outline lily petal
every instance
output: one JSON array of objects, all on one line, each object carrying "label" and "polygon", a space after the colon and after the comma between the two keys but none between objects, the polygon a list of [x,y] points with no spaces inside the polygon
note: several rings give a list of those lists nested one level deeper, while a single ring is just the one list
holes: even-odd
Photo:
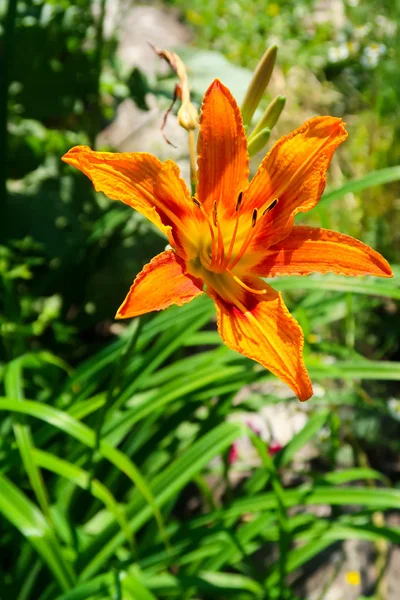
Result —
[{"label": "lily petal", "polygon": [[228,89],[217,78],[209,87],[205,94],[201,110],[199,125],[198,152],[198,176],[197,197],[204,207],[205,211],[210,214],[215,201],[221,207],[221,211],[228,217],[234,213],[239,193],[247,187],[249,171],[249,159],[247,149],[247,143],[239,107]]},{"label": "lily petal", "polygon": [[337,146],[346,139],[347,133],[341,119],[327,116],[313,118],[307,121],[299,128],[276,142],[261,164],[243,197],[243,209],[251,213],[256,207],[261,213],[276,197],[279,201],[274,208],[264,216],[253,239],[250,249],[261,246],[265,249],[285,238],[291,231],[295,214],[299,212],[305,212],[313,208],[319,201],[326,184],[326,173]]},{"label": "lily petal", "polygon": [[242,288],[237,290],[236,298],[232,296],[232,300],[228,301],[225,290],[224,298],[213,289],[208,289],[207,293],[212,297],[216,305],[218,320],[218,330],[225,344],[232,349],[258,362],[288,384],[301,401],[305,401],[311,397],[313,392],[311,383],[304,363],[302,354],[304,342],[303,333],[298,323],[290,314],[280,294],[265,283],[255,277],[245,282],[253,288],[266,291],[265,295],[257,295],[250,293],[243,294]]},{"label": "lily petal", "polygon": [[138,274],[125,299],[115,315],[117,319],[129,318],[138,316],[153,311],[158,311],[166,308],[173,304],[181,305],[190,301],[203,292],[203,282],[185,273],[185,262],[170,249],[158,255]]},{"label": "lily petal", "polygon": [[201,212],[195,206],[191,200],[189,192],[185,184],[179,175],[179,168],[171,161],[161,162],[155,157],[146,153],[113,153],[92,151],[88,146],[76,146],[63,156],[63,161],[79,169],[91,179],[96,190],[104,193],[113,200],[119,200],[130,206],[142,214],[161,230],[169,239],[171,245],[176,246],[181,256],[186,257],[186,253],[184,248],[186,239],[190,248],[190,237],[185,234],[187,224],[202,218]]},{"label": "lily petal", "polygon": [[365,244],[347,235],[329,230],[304,226],[294,226],[288,237],[271,247],[263,253],[263,258],[255,266],[251,267],[251,272],[264,277],[272,277],[280,275],[307,275],[314,272],[323,273],[329,272],[348,276],[365,275],[371,275],[383,277],[392,277],[393,273],[387,261],[377,252]]}]

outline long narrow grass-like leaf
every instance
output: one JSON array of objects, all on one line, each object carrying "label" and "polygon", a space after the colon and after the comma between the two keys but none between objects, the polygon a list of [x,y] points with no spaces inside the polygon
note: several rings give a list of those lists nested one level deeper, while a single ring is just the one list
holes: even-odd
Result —
[{"label": "long narrow grass-like leaf", "polygon": [[[58,428],[81,442],[90,448],[95,448],[95,434],[90,428],[74,419],[66,413],[57,409],[32,401],[25,401],[22,403],[12,400],[0,400],[0,410],[7,410],[24,414],[28,414],[44,421]],[[139,470],[129,458],[117,449],[102,440],[99,450],[103,457],[108,460],[128,476],[149,504],[161,530],[165,529],[164,528],[162,516],[146,481]]]},{"label": "long narrow grass-like leaf", "polygon": [[[34,444],[29,426],[21,422],[14,422],[13,428],[16,441],[26,473],[36,496],[39,505],[49,521],[51,521],[50,509],[47,491],[40,471],[34,461],[32,455],[34,448]],[[4,379],[5,383],[5,391],[8,397],[15,398],[22,403],[24,402],[23,383],[23,368],[26,356],[22,356],[10,362],[7,366]]]},{"label": "long narrow grass-like leaf", "polygon": [[375,380],[400,381],[400,362],[361,360],[339,361],[329,365],[316,365],[309,362],[307,364],[310,376],[314,380],[318,380],[324,378]]},{"label": "long narrow grass-like leaf", "polygon": [[[216,456],[223,451],[238,437],[244,432],[244,428],[239,424],[225,423],[220,425],[204,436],[189,448],[184,454],[180,456],[166,469],[155,478],[151,488],[159,508],[172,498],[203,468]],[[105,532],[104,539],[99,539],[96,547],[97,551],[95,555],[90,546],[86,553],[88,562],[80,576],[85,579],[93,577],[102,567],[104,563],[116,550],[123,543],[124,537],[112,527],[109,532]],[[130,531],[136,532],[152,516],[148,506],[144,506],[138,495],[134,494],[132,501],[127,509]]]},{"label": "long narrow grass-like leaf", "polygon": [[187,575],[178,576],[174,576],[170,574],[152,575],[147,575],[144,580],[150,589],[154,590],[162,594],[178,594],[178,597],[182,598],[184,592],[192,587],[200,592],[206,593],[208,597],[217,597],[221,596],[225,597],[229,594],[245,593],[250,594],[252,598],[263,598],[263,589],[258,582],[245,576],[231,573],[201,572],[196,575],[191,576]]},{"label": "long narrow grass-like leaf", "polygon": [[130,591],[133,600],[157,600],[156,596],[153,594],[143,582],[143,574],[140,574],[138,570],[134,567],[129,569],[128,573],[125,573],[122,581],[122,587],[124,591]]},{"label": "long narrow grass-like leaf", "polygon": [[[381,488],[374,489],[366,488],[339,488],[331,486],[325,486],[319,487],[290,490],[285,490],[285,505],[288,507],[296,505],[324,504],[333,505],[356,505],[376,509],[400,509],[400,490]],[[233,502],[231,506],[224,511],[224,518],[229,518],[233,516],[239,516],[246,513],[262,512],[271,509],[276,509],[277,505],[277,501],[275,495],[271,493],[265,493],[249,498],[241,499]]]},{"label": "long narrow grass-like leaf", "polygon": [[[298,540],[312,538],[307,543],[290,551],[287,558],[287,563],[288,571],[292,572],[310,560],[317,554],[334,543],[338,541],[349,539],[362,539],[374,542],[384,539],[386,539],[396,544],[400,543],[400,528],[392,528],[368,526],[355,526],[350,524],[334,523],[327,521],[320,520],[315,523],[316,527],[312,528],[305,532],[296,537]],[[272,571],[265,581],[265,586],[270,587],[276,585],[279,580],[279,571],[277,567],[273,567]]]},{"label": "long narrow grass-like leaf", "polygon": [[24,537],[26,537],[42,558],[52,572],[55,578],[63,590],[67,590],[73,587],[75,578],[71,565],[65,559],[61,548],[52,530],[43,514],[8,478],[0,474],[0,510],[6,519],[15,526]]},{"label": "long narrow grass-like leaf", "polygon": [[285,466],[293,459],[295,455],[306,443],[312,439],[325,423],[329,416],[329,412],[326,408],[317,412],[311,417],[308,420],[305,426],[297,433],[293,437],[283,449],[276,457],[275,462],[277,467]]},{"label": "long narrow grass-like leaf", "polygon": [[129,530],[123,510],[117,502],[111,492],[99,481],[95,479],[91,479],[89,473],[81,468],[55,456],[47,452],[35,449],[33,453],[33,458],[36,464],[73,482],[82,489],[86,490],[103,503],[112,513],[125,535],[128,542],[133,550],[133,537]]},{"label": "long narrow grass-like leaf", "polygon": [[86,600],[95,598],[100,600],[102,598],[110,598],[110,594],[114,578],[114,573],[108,572],[90,580],[90,581],[79,583],[71,590],[57,597],[57,600]]},{"label": "long narrow grass-like leaf", "polygon": [[338,199],[349,193],[357,193],[365,189],[366,189],[400,180],[400,166],[394,166],[370,172],[364,177],[346,182],[343,186],[334,190],[328,190],[322,197],[321,202],[325,205]]},{"label": "long narrow grass-like leaf", "polygon": [[380,296],[396,299],[400,299],[400,284],[397,276],[392,279],[382,279],[371,277],[349,277],[338,275],[327,275],[313,274],[315,275],[303,276],[279,277],[267,280],[275,289],[282,291],[301,290],[319,290],[343,292],[349,292],[357,294]]}]

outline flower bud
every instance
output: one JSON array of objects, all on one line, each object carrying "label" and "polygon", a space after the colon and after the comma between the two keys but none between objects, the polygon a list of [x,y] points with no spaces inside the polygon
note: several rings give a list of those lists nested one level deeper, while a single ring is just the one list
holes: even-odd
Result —
[{"label": "flower bud", "polygon": [[196,128],[198,120],[198,113],[196,108],[191,102],[187,102],[182,104],[178,111],[177,116],[179,125],[188,131],[193,130]]},{"label": "flower bud", "polygon": [[264,128],[266,129],[261,130],[258,134],[251,139],[248,144],[248,150],[250,157],[261,151],[266,144],[269,140],[272,131],[268,128]]},{"label": "flower bud", "polygon": [[259,121],[250,135],[249,140],[253,139],[262,129],[269,128],[271,131],[278,121],[286,102],[286,96],[277,96],[267,107]]},{"label": "flower bud", "polygon": [[250,83],[241,107],[241,111],[244,125],[250,125],[252,117],[258,106],[266,88],[270,80],[275,63],[277,54],[277,46],[273,44],[265,53],[257,66]]}]

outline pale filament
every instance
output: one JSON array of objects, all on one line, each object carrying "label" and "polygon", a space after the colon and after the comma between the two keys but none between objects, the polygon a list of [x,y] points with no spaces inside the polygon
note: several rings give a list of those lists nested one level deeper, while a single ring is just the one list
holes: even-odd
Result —
[{"label": "pale filament", "polygon": [[228,268],[229,262],[231,258],[238,229],[240,215],[238,211],[237,212],[236,220],[235,224],[234,229],[231,240],[227,255],[223,266],[225,271]]},{"label": "pale filament", "polygon": [[267,293],[267,290],[264,289],[260,290],[252,288],[247,285],[240,279],[235,275],[228,269],[226,271],[235,281],[237,283],[244,289],[247,291],[257,295],[262,295]]}]

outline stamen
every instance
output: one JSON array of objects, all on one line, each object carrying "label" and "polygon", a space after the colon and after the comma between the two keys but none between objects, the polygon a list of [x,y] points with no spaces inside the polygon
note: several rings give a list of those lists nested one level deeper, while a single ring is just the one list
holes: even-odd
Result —
[{"label": "stamen", "polygon": [[192,200],[197,207],[201,209],[202,207],[200,202],[199,202],[193,195]]},{"label": "stamen", "polygon": [[225,251],[224,249],[223,236],[219,222],[217,220],[218,236],[218,247],[217,266],[220,267],[224,262]]},{"label": "stamen", "polygon": [[228,269],[227,271],[229,274],[235,281],[237,283],[244,289],[247,291],[257,295],[263,295],[267,293],[267,290],[263,289],[264,290],[258,290],[250,287],[241,280]]},{"label": "stamen", "polygon": [[257,217],[257,209],[254,210],[252,217],[252,225],[246,236],[246,237],[239,252],[236,256],[233,262],[228,268],[233,269],[243,256],[247,249],[254,235],[255,231],[254,226],[255,228]]},{"label": "stamen", "polygon": [[230,244],[226,258],[224,265],[224,269],[226,269],[228,265],[231,258],[235,242],[238,229],[240,215],[238,214],[237,213],[236,221]]},{"label": "stamen", "polygon": [[262,214],[263,216],[268,213],[278,204],[279,200],[278,198],[275,198],[269,206],[264,210]]},{"label": "stamen", "polygon": [[213,216],[213,218],[214,226],[217,227],[217,221],[218,223],[217,214],[217,203],[218,202],[214,201],[212,214]]},{"label": "stamen", "polygon": [[242,202],[243,196],[243,191],[240,191],[237,202],[235,210],[238,211],[239,211]]},{"label": "stamen", "polygon": [[[245,239],[239,252],[230,266],[232,270],[241,259],[245,253],[261,222],[260,219],[257,224],[258,210],[254,209],[252,216],[252,223],[251,228],[248,233]],[[262,212],[262,218],[266,214],[270,212],[279,202],[279,198],[275,198],[267,208]]]},{"label": "stamen", "polygon": [[208,218],[207,217],[206,221],[208,225],[211,237],[212,246],[211,251],[211,261],[209,267],[210,268],[214,267],[215,261],[214,263],[216,256],[216,242],[214,232],[211,224]]}]

